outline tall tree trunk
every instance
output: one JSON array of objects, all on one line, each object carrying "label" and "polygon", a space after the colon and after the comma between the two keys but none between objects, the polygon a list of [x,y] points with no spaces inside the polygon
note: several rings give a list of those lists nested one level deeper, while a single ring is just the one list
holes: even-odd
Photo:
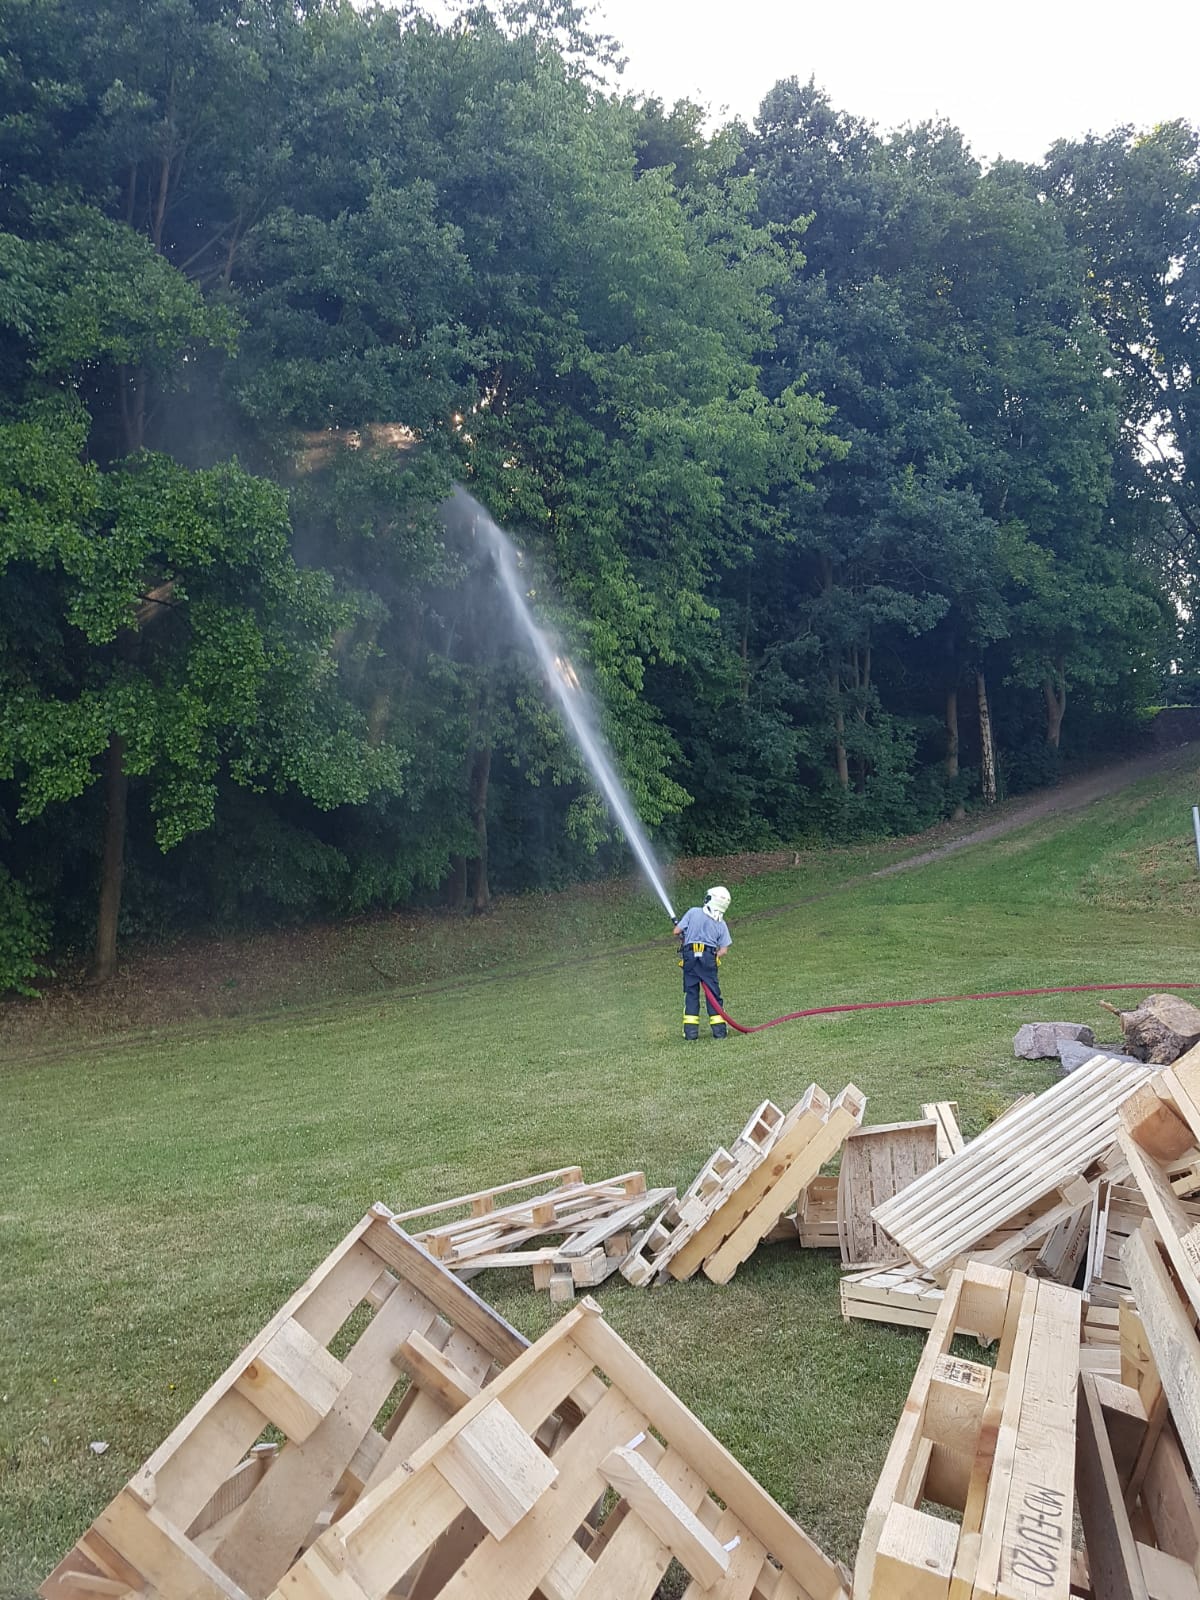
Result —
[{"label": "tall tree trunk", "polygon": [[450,870],[444,888],[444,902],[448,910],[460,912],[465,909],[467,897],[467,858],[463,855],[457,854],[451,857]]},{"label": "tall tree trunk", "polygon": [[845,742],[845,724],[839,673],[836,668],[830,673],[830,686],[834,710],[835,752],[838,782],[845,791],[849,786],[849,778],[847,754]]},{"label": "tall tree trunk", "polygon": [[747,568],[745,603],[740,648],[742,678],[741,691],[742,702],[748,701],[749,691],[748,639],[751,622],[752,580],[752,568]]},{"label": "tall tree trunk", "polygon": [[983,797],[987,805],[995,804],[997,799],[997,780],[995,752],[990,711],[985,676],[981,671],[977,675],[977,687],[981,756],[981,777]]},{"label": "tall tree trunk", "polygon": [[1065,662],[1061,658],[1056,664],[1057,683],[1048,676],[1043,680],[1043,688],[1046,710],[1046,740],[1051,747],[1057,750],[1060,745],[1061,728],[1065,712],[1067,695],[1065,677]]},{"label": "tall tree trunk", "polygon": [[945,765],[947,778],[953,780],[959,776],[959,745],[958,700],[957,687],[952,687],[946,691],[945,714],[946,746]]},{"label": "tall tree trunk", "polygon": [[[959,735],[959,718],[957,685],[946,690],[945,717],[946,743],[945,766],[948,782],[957,782],[960,770],[959,757],[960,740]],[[965,808],[961,800],[954,806],[951,821],[960,821],[965,815]]]},{"label": "tall tree trunk", "polygon": [[470,864],[470,888],[473,914],[482,914],[489,909],[491,899],[488,878],[488,846],[487,807],[492,750],[490,745],[485,745],[476,751],[473,758],[470,777],[470,804],[476,839],[476,854]]},{"label": "tall tree trunk", "polygon": [[105,771],[105,794],[106,810],[104,827],[97,931],[92,970],[93,982],[102,983],[109,981],[116,972],[119,915],[123,883],[128,789],[128,776],[124,766],[125,740],[114,732],[110,739]]}]

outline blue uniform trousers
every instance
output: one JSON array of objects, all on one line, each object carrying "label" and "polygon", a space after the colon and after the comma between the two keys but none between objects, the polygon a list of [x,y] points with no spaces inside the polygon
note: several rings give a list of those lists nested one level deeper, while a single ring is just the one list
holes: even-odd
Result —
[{"label": "blue uniform trousers", "polygon": [[[723,1005],[719,982],[715,951],[711,946],[685,943],[682,947],[684,1002],[683,1033],[686,1040],[698,1040],[701,1017],[701,980],[707,985],[716,1000]],[[723,1018],[713,1013],[708,1018],[713,1039],[726,1038],[727,1028]]]}]

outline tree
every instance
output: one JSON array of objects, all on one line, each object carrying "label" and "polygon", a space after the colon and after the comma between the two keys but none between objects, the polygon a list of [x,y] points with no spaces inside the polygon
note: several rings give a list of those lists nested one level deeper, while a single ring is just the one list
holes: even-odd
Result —
[{"label": "tree", "polygon": [[111,393],[113,369],[130,365],[166,378],[194,343],[230,336],[230,325],[134,233],[85,209],[46,198],[32,211],[41,239],[0,235],[10,288],[0,305],[0,321],[27,368],[22,402],[0,426],[0,567],[6,578],[0,621],[0,778],[13,784],[18,824],[80,797],[103,776],[106,799],[94,972],[98,980],[111,976],[115,963],[131,780],[143,785],[162,849],[211,824],[220,774],[248,787],[294,785],[321,807],[360,800],[400,782],[400,762],[390,745],[370,746],[364,725],[341,696],[331,646],[335,630],[351,619],[323,574],[298,570],[290,557],[286,500],[276,488],[230,464],[195,473],[147,451],[102,464],[91,458],[95,425],[84,399]]},{"label": "tree", "polygon": [[1200,397],[1196,376],[1200,369],[1200,132],[1178,120],[1141,134],[1126,126],[1106,136],[1054,143],[1036,179],[1054,200],[1070,234],[1087,256],[1091,305],[1110,346],[1125,401],[1125,422],[1135,450],[1160,494],[1170,500],[1193,546],[1200,542]]}]

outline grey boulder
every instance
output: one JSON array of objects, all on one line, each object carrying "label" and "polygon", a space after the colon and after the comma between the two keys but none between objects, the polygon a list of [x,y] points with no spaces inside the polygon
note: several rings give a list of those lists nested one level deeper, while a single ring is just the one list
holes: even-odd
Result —
[{"label": "grey boulder", "polygon": [[1081,1043],[1072,1040],[1062,1039],[1058,1045],[1058,1054],[1062,1069],[1064,1074],[1071,1073],[1098,1054],[1103,1054],[1107,1059],[1120,1063],[1135,1063],[1137,1058],[1121,1053],[1114,1048]]},{"label": "grey boulder", "polygon": [[1033,1060],[1057,1058],[1059,1054],[1059,1040],[1067,1040],[1086,1045],[1094,1044],[1094,1032],[1089,1026],[1065,1022],[1037,1022],[1023,1025],[1018,1031],[1013,1042],[1015,1057]]}]

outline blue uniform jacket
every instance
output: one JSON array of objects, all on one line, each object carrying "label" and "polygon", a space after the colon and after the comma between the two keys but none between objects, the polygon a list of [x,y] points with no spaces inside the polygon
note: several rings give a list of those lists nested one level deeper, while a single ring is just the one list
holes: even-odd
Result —
[{"label": "blue uniform jacket", "polygon": [[683,941],[687,944],[702,943],[716,950],[729,946],[732,942],[728,927],[724,920],[713,918],[700,907],[692,907],[683,914],[678,923]]}]

